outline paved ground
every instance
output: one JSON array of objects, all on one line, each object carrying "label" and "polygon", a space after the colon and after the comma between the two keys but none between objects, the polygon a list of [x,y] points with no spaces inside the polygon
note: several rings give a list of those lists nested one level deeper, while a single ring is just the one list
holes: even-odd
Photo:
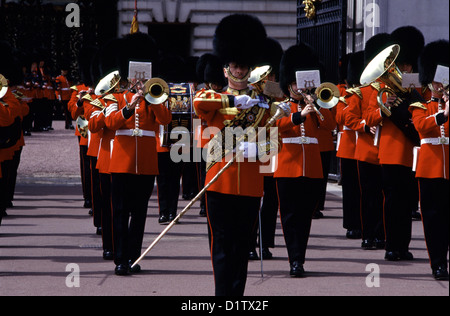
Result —
[{"label": "paved ground", "polygon": [[[55,131],[36,133],[26,139],[27,144],[23,151],[13,209],[8,210],[0,230],[0,295],[79,295],[94,296],[107,295],[130,296],[142,295],[157,296],[208,296],[214,293],[214,283],[207,239],[206,219],[198,216],[199,208],[198,203],[187,214],[152,251],[141,263],[142,273],[126,277],[114,276],[114,263],[102,260],[101,239],[97,236],[87,209],[82,208],[81,187],[78,172],[78,147],[73,131],[65,131],[61,122],[54,122]],[[421,222],[413,222],[413,235],[411,249],[416,259],[411,262],[387,262],[383,260],[384,251],[366,251],[359,249],[360,241],[344,239],[345,231],[342,227],[342,217],[340,187],[334,183],[330,183],[328,189],[325,218],[313,222],[306,263],[307,277],[302,279],[293,279],[288,276],[289,267],[280,224],[276,234],[276,247],[273,251],[275,258],[270,261],[264,261],[264,278],[260,274],[260,261],[250,262],[246,296],[398,296],[449,296],[449,283],[434,280],[431,276]],[[148,246],[164,227],[157,224],[157,204],[155,192],[150,201],[144,243],[144,248]],[[376,264],[380,272],[379,287],[368,287],[367,282],[374,285],[369,264]],[[186,205],[187,201],[180,201],[180,207]],[[75,277],[78,270],[80,278]]]}]

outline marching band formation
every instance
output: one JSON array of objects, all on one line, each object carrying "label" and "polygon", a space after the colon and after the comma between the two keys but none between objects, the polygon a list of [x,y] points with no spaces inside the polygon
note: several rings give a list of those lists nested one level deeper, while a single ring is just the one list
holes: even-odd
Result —
[{"label": "marching band formation", "polygon": [[[449,41],[441,40],[426,44],[422,33],[413,26],[400,27],[391,33],[377,34],[368,40],[363,51],[350,54],[342,59],[340,83],[320,83],[325,71],[317,53],[307,44],[299,43],[284,51],[276,40],[267,36],[264,25],[254,15],[232,14],[221,20],[216,29],[213,42],[214,51],[195,59],[194,67],[174,56],[159,56],[155,41],[147,35],[136,33],[112,41],[100,48],[83,46],[78,63],[81,82],[71,87],[63,70],[52,97],[64,102],[67,129],[76,118],[80,150],[80,165],[85,207],[91,208],[97,233],[102,235],[104,260],[114,260],[117,276],[138,272],[149,200],[156,180],[161,224],[175,223],[184,213],[177,210],[182,172],[193,171],[184,175],[182,184],[195,182],[189,197],[201,202],[200,216],[207,216],[216,295],[244,295],[249,259],[258,259],[257,244],[264,259],[271,259],[278,209],[288,253],[291,277],[303,277],[311,223],[323,208],[331,155],[335,152],[340,161],[343,202],[343,223],[347,238],[361,239],[363,249],[385,249],[384,259],[391,261],[414,260],[410,249],[412,217],[417,217],[419,206],[433,277],[439,280],[448,279],[447,260],[449,245],[449,130],[448,115]],[[0,221],[12,201],[17,170],[24,141],[23,135],[30,130],[25,123],[32,97],[15,67],[17,57],[10,48],[2,43],[0,65],[0,193]],[[187,161],[173,162],[172,153],[184,150],[171,136],[179,130],[187,130],[194,146],[208,153],[198,162]],[[237,128],[259,130],[256,134],[234,134],[230,145],[227,134]],[[36,117],[39,129],[52,127],[44,115]],[[336,147],[333,142],[333,130],[338,132]],[[132,63],[141,64],[140,72],[131,67]],[[193,117],[202,123],[193,125]]]}]

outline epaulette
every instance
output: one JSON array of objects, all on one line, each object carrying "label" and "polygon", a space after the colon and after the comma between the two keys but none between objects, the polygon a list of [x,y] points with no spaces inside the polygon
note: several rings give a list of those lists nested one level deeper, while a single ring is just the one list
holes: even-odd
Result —
[{"label": "epaulette", "polygon": [[362,94],[360,90],[360,87],[353,87],[355,88],[350,88],[345,91],[349,94],[346,96],[344,97],[346,97],[350,96],[354,94],[356,94],[361,100],[362,98]]},{"label": "epaulette", "polygon": [[88,100],[86,101],[92,102],[94,100],[91,96],[90,94],[86,93],[82,98],[84,100]]},{"label": "epaulette", "polygon": [[105,108],[104,106],[99,99],[94,99],[96,100],[93,100],[89,103],[92,105],[98,107],[102,109]]},{"label": "epaulette", "polygon": [[348,96],[343,97],[345,96],[341,96],[340,98],[339,96],[339,101],[345,104],[346,105],[348,105],[346,101],[346,97]]},{"label": "epaulette", "polygon": [[370,83],[371,86],[378,91],[380,91],[381,87],[379,82],[375,81],[375,82]]},{"label": "epaulette", "polygon": [[79,91],[76,85],[73,86],[69,88],[73,90],[74,90],[78,92]]},{"label": "epaulette", "polygon": [[117,100],[114,96],[113,94],[109,94],[107,95],[102,99],[110,101],[117,102]]},{"label": "epaulette", "polygon": [[427,110],[427,108],[423,103],[419,102],[415,102],[411,104],[410,103],[410,107],[415,107],[420,108],[424,110]]}]

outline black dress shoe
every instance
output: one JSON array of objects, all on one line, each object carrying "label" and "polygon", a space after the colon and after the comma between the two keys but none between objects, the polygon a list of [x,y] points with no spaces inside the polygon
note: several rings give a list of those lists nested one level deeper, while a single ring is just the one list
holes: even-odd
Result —
[{"label": "black dress shoe", "polygon": [[421,220],[421,215],[419,211],[412,211],[412,219],[415,220]]},{"label": "black dress shoe", "polygon": [[404,260],[409,261],[413,260],[414,258],[412,253],[408,251],[403,251],[401,252],[400,253],[400,260]]},{"label": "black dress shoe", "polygon": [[199,216],[202,217],[206,217],[207,215],[206,208],[205,206],[201,206],[201,211],[200,209]]},{"label": "black dress shoe", "polygon": [[446,266],[442,266],[432,270],[433,276],[436,280],[449,280],[449,276],[448,271]]},{"label": "black dress shoe", "polygon": [[363,248],[365,250],[372,250],[376,249],[376,246],[373,239],[364,239],[361,244],[361,248]]},{"label": "black dress shoe", "polygon": [[273,258],[273,254],[270,252],[268,248],[263,248],[262,250],[262,254],[261,254],[264,260],[269,260]]},{"label": "black dress shoe", "polygon": [[92,202],[89,200],[85,200],[84,203],[83,207],[86,208],[92,208]]},{"label": "black dress shoe", "polygon": [[161,224],[168,224],[169,222],[169,220],[167,216],[163,214],[159,216],[158,223]]},{"label": "black dress shoe", "polygon": [[304,277],[305,271],[303,267],[303,264],[301,264],[297,261],[294,261],[290,266],[290,276],[293,277],[297,277],[299,278]]},{"label": "black dress shoe", "polygon": [[400,253],[397,251],[386,251],[384,259],[388,261],[397,261],[401,260],[400,257]]},{"label": "black dress shoe", "polygon": [[128,265],[122,264],[120,264],[116,266],[115,270],[115,274],[118,275],[127,275],[128,273]]},{"label": "black dress shoe", "polygon": [[[168,219],[169,223],[173,221],[177,216],[177,214],[175,213],[170,213]],[[175,223],[178,224],[178,221]]]},{"label": "black dress shoe", "polygon": [[380,239],[376,238],[375,239],[374,241],[376,249],[385,249],[385,245],[386,246],[385,240]]},{"label": "black dress shoe", "polygon": [[249,252],[249,258],[247,259],[252,260],[258,260],[259,258],[257,253],[256,250],[252,250],[250,251]]},{"label": "black dress shoe", "polygon": [[103,259],[106,260],[113,260],[113,252],[108,250],[104,250],[103,253]]},{"label": "black dress shoe", "polygon": [[319,210],[315,211],[312,217],[312,219],[319,219],[324,217],[323,213]]},{"label": "black dress shoe", "polygon": [[357,229],[349,229],[351,230],[347,230],[346,237],[348,239],[360,239],[361,237],[361,230]]},{"label": "black dress shoe", "polygon": [[102,228],[101,227],[97,227],[96,230],[96,235],[97,235],[101,236],[102,234]]},{"label": "black dress shoe", "polygon": [[132,266],[134,262],[133,260],[133,263],[130,259],[129,264],[129,272],[132,273],[137,273],[141,272],[141,266],[138,264],[136,264],[133,268]]}]

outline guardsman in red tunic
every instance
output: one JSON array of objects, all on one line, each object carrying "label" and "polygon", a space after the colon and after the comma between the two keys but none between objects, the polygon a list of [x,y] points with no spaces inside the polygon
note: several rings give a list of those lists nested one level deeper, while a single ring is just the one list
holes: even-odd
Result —
[{"label": "guardsman in red tunic", "polygon": [[[409,108],[415,128],[418,130],[421,141],[420,151],[416,157],[416,176],[419,181],[420,202],[424,232],[433,276],[438,280],[448,280],[447,258],[449,247],[449,211],[450,207],[448,198],[449,186],[449,111],[448,88],[449,44],[448,40],[441,40],[427,44],[424,49],[420,58],[419,70],[420,80],[423,85],[429,85],[432,92],[431,100],[426,103],[412,103]],[[434,76],[438,65],[447,66],[446,79],[442,80]],[[441,81],[446,81],[446,94],[441,93],[444,87]]]},{"label": "guardsman in red tunic", "polygon": [[[385,259],[390,261],[407,260],[413,260],[413,254],[409,251],[412,229],[412,205],[410,192],[415,192],[415,183],[412,171],[413,159],[413,149],[418,139],[418,135],[411,121],[411,115],[408,110],[408,105],[416,99],[423,99],[417,91],[413,88],[411,93],[405,94],[404,101],[397,106],[391,106],[392,115],[387,117],[381,109],[377,99],[378,92],[374,92],[369,102],[368,108],[363,117],[369,126],[382,125],[379,135],[379,158],[383,183],[384,205],[383,203],[386,244]],[[410,72],[416,69],[418,55],[422,49],[424,41],[422,33],[413,27],[403,27],[394,31],[391,36],[392,40],[402,46],[395,62],[402,72]],[[397,96],[390,96],[387,100],[387,105],[392,105],[396,100]],[[408,45],[403,42],[406,35],[416,46]],[[417,203],[417,199],[413,198],[414,203]]]},{"label": "guardsman in red tunic", "polygon": [[64,65],[61,68],[61,74],[55,78],[56,88],[55,93],[56,97],[59,102],[65,116],[65,129],[74,129],[72,122],[72,118],[77,119],[71,113],[68,107],[68,103],[71,99],[72,95],[71,87],[71,83],[68,79],[67,74],[68,76],[68,67]]},{"label": "guardsman in red tunic", "polygon": [[[88,140],[86,136],[82,136],[77,126],[75,130],[75,134],[78,138],[79,148],[80,170],[82,184],[82,188],[85,208],[92,208],[92,199],[90,175],[90,164],[89,160],[87,156],[88,144]],[[84,102],[83,97],[87,94],[91,94],[94,89],[82,83],[71,87],[72,94],[70,99],[67,104],[69,115],[75,119],[84,114],[84,109],[83,104]]]},{"label": "guardsman in red tunic", "polygon": [[[380,126],[376,124],[369,125],[365,117],[368,108],[371,101],[376,99],[376,95],[382,86],[378,82],[374,82],[355,88],[355,94],[349,100],[349,107],[345,125],[357,132],[357,139],[355,155],[358,162],[358,168],[360,184],[361,198],[362,248],[367,250],[376,249],[384,249],[385,245],[385,235],[383,223],[383,193],[381,172],[381,168],[379,158],[379,134]],[[391,38],[389,34],[385,33],[381,33],[374,36],[367,41],[364,53],[364,64],[366,65],[381,51],[391,43]]]},{"label": "guardsman in red tunic", "polygon": [[312,69],[320,69],[320,63],[318,57],[311,47],[306,44],[302,43],[286,50],[281,60],[280,67],[280,86],[285,95],[290,95],[290,106],[292,114],[288,117],[280,119],[277,123],[278,131],[282,140],[282,147],[277,157],[278,161],[274,176],[277,182],[281,221],[290,264],[290,276],[295,277],[303,277],[305,272],[303,265],[305,261],[306,251],[314,211],[320,197],[319,195],[323,174],[318,136],[319,126],[331,130],[335,123],[332,113],[327,109],[320,109],[323,120],[316,114],[315,106],[311,101],[307,102],[298,91],[303,88],[297,86],[296,79],[296,72]]},{"label": "guardsman in red tunic", "polygon": [[[113,260],[113,246],[112,223],[111,196],[111,175],[109,171],[112,144],[114,140],[115,131],[108,129],[105,122],[110,113],[117,110],[117,94],[110,94],[102,98],[98,98],[92,102],[95,104],[89,120],[88,126],[92,135],[97,134],[100,136],[96,166],[99,176],[99,189],[101,208],[101,213],[100,220],[102,237],[103,253],[104,260]],[[99,107],[104,106],[103,110]]]},{"label": "guardsman in red tunic", "polygon": [[[222,66],[217,56],[209,53],[208,53],[201,56],[197,62],[196,73],[197,71],[197,76],[205,86],[205,87],[195,93],[199,95],[209,90],[212,90],[219,93],[222,92],[227,83],[224,76]],[[210,135],[203,135],[203,133],[207,128],[207,122],[199,117],[196,112],[196,117],[201,123],[194,132],[194,145],[200,153],[204,150],[207,150],[207,145],[210,139]],[[202,154],[201,161],[197,163],[197,168],[199,184],[200,191],[205,186],[206,170],[206,162]],[[206,218],[206,195],[203,195],[200,201],[200,211],[199,215]]]},{"label": "guardsman in red tunic", "polygon": [[346,237],[350,239],[361,239],[360,191],[358,175],[358,164],[355,155],[356,148],[357,132],[344,125],[349,108],[349,103],[348,99],[352,97],[355,92],[354,88],[360,85],[359,81],[364,65],[364,50],[350,55],[348,59],[346,80],[348,85],[342,88],[340,101],[336,106],[336,120],[340,131],[338,135],[336,156],[340,159],[340,171],[342,188],[343,216],[343,227],[347,230]]},{"label": "guardsman in red tunic", "polygon": [[[260,171],[260,165],[254,154],[251,160],[245,157],[250,157],[247,152],[243,158],[233,163],[209,188],[206,195],[208,220],[211,236],[210,245],[215,283],[215,295],[220,296],[243,296],[247,277],[249,245],[252,239],[253,226],[256,222],[261,198],[263,194],[263,175]],[[226,94],[220,94],[210,90],[197,94],[194,103],[196,113],[207,122],[212,134],[216,134],[209,144],[216,144],[216,140],[220,141],[220,137],[232,132],[231,126],[235,122],[239,128],[245,125],[256,126],[264,119],[266,105],[248,96],[249,92],[247,81],[251,71],[250,67],[256,62],[258,50],[264,49],[263,44],[266,37],[266,31],[260,20],[253,16],[242,14],[235,14],[228,16],[221,20],[215,31],[215,38],[213,43],[215,54],[219,56],[224,69],[225,76],[228,80],[229,86]],[[223,148],[208,146],[220,150],[214,151],[214,164],[212,154],[209,158],[205,183],[209,183],[214,177],[227,163],[229,158],[234,153],[230,152],[223,158]],[[255,142],[241,142],[242,148],[257,147]],[[207,153],[213,154],[211,149]]]},{"label": "guardsman in red tunic", "polygon": [[[142,91],[135,94],[126,92],[118,97],[117,110],[110,113],[106,120],[106,127],[116,132],[112,149],[109,170],[112,177],[111,190],[112,196],[113,222],[114,260],[116,266],[115,273],[119,275],[128,274],[129,266],[140,256],[149,198],[152,194],[155,178],[158,173],[158,165],[155,134],[159,131],[159,125],[167,125],[171,120],[171,113],[164,104],[149,104],[144,98]],[[133,272],[138,272],[140,266],[136,266]]]}]

